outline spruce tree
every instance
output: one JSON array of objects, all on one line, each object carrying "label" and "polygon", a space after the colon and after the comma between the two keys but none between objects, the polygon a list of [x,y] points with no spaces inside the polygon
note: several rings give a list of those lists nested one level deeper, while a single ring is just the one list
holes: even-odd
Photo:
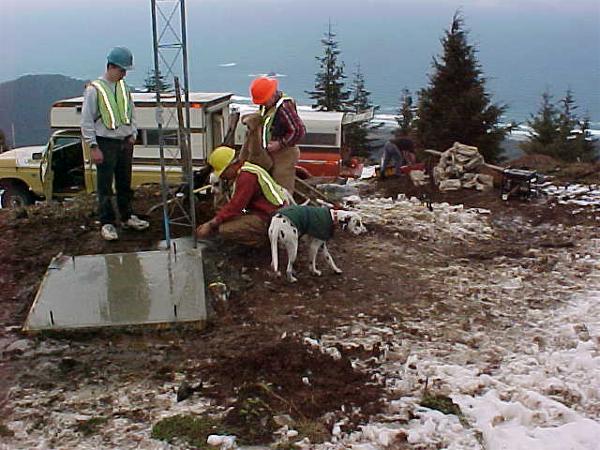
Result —
[{"label": "spruce tree", "polygon": [[578,107],[575,102],[572,91],[569,88],[566,92],[565,97],[560,100],[561,109],[559,115],[559,131],[561,139],[567,139],[571,135],[571,131],[578,125],[578,120],[575,111]]},{"label": "spruce tree", "polygon": [[[146,90],[146,92],[156,92],[156,78],[154,69],[149,69],[147,72],[147,76],[144,82],[144,87]],[[166,81],[159,69],[158,76],[158,84],[160,88],[160,92],[165,92],[172,91],[172,85]]]},{"label": "spruce tree", "polygon": [[329,22],[328,29],[321,41],[323,45],[324,55],[316,58],[319,62],[320,70],[315,77],[315,90],[306,92],[314,102],[313,108],[326,111],[344,111],[350,95],[344,86],[344,66],[343,62],[339,64],[337,59],[340,52],[338,48],[338,43],[335,38],[336,34],[332,30],[331,22]]},{"label": "spruce tree", "polygon": [[[360,122],[346,126],[345,135],[345,143],[351,150],[353,155],[357,156],[368,157],[371,151],[371,141],[368,137],[371,127],[368,122]],[[347,104],[348,110],[355,113],[360,113],[368,110],[373,107],[370,98],[371,93],[366,89],[364,76],[362,72],[359,63],[354,73],[350,93],[350,98]]]},{"label": "spruce tree", "polygon": [[426,147],[433,148],[443,151],[449,147],[456,141],[477,147],[487,161],[499,161],[502,152],[501,143],[506,132],[503,128],[499,127],[499,119],[507,107],[491,103],[490,95],[485,89],[486,80],[482,73],[481,67],[476,57],[477,49],[466,40],[468,32],[464,29],[462,16],[457,11],[453,18],[451,26],[442,39],[443,53],[440,59],[433,57],[433,70],[428,87],[420,90],[417,127],[419,140]]},{"label": "spruce tree", "polygon": [[571,90],[569,89],[563,98],[559,100],[558,106],[552,103],[550,93],[545,91],[542,95],[542,102],[537,114],[528,121],[528,125],[532,130],[529,136],[529,140],[520,146],[527,154],[544,154],[567,162],[582,161],[592,161],[596,155],[595,145],[589,130],[589,118],[584,118],[580,120],[575,112],[578,108]]},{"label": "spruce tree", "polygon": [[400,130],[403,135],[410,135],[414,130],[414,123],[413,98],[410,91],[406,87],[402,91],[402,95],[400,99],[401,104],[396,119],[398,126]]},{"label": "spruce tree", "polygon": [[560,134],[559,129],[559,113],[552,101],[552,95],[547,91],[542,94],[542,102],[536,115],[531,117],[527,123],[531,130],[528,141],[521,144],[521,148],[528,154],[543,154],[554,157],[558,156],[556,144],[558,142]]},{"label": "spruce tree", "polygon": [[590,131],[590,118],[587,116],[578,121],[578,129],[579,133],[576,136],[574,144],[574,153],[577,160],[588,162],[595,161],[598,156],[597,145],[598,138],[594,138]]}]

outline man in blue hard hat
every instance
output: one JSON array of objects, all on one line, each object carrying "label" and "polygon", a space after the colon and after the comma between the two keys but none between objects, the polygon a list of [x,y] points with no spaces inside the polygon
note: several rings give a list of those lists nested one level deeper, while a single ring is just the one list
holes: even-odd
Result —
[{"label": "man in blue hard hat", "polygon": [[112,203],[114,179],[118,209],[122,228],[138,230],[144,230],[149,227],[149,223],[132,214],[131,205],[132,198],[131,179],[133,148],[137,135],[134,106],[129,88],[124,79],[128,70],[133,69],[133,56],[130,50],[124,47],[115,47],[108,53],[106,70],[103,76],[91,82],[85,90],[81,121],[82,136],[90,149],[91,160],[97,167],[97,190],[102,238],[108,241],[118,240],[119,236],[116,227],[116,217]]}]

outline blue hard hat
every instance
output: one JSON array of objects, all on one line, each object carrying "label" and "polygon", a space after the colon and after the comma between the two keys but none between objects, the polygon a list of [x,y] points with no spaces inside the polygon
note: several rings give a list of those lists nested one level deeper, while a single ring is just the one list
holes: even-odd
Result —
[{"label": "blue hard hat", "polygon": [[133,69],[133,56],[131,52],[128,48],[124,47],[113,47],[107,56],[108,63],[113,64],[125,70],[129,70]]}]

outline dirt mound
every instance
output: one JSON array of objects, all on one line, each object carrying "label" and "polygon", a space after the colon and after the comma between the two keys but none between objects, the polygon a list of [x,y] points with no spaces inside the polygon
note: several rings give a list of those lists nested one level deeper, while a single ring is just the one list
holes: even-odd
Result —
[{"label": "dirt mound", "polygon": [[514,168],[533,169],[531,170],[545,171],[552,170],[564,164],[558,160],[550,156],[541,154],[529,154],[516,159],[509,162],[509,166]]},{"label": "dirt mound", "polygon": [[[350,418],[357,423],[379,408],[378,399],[382,398],[383,388],[371,381],[369,375],[354,370],[349,359],[345,357],[338,359],[323,353],[319,349],[309,348],[297,339],[285,339],[275,343],[269,342],[243,354],[222,361],[209,372],[216,385],[205,394],[221,399],[230,398],[233,394],[237,399],[226,419],[227,423],[242,430],[242,435],[252,437],[255,442],[267,442],[272,439],[272,433],[277,427],[272,422],[272,416],[287,414],[299,421],[313,420],[330,411],[338,411],[343,407],[348,414],[355,407],[360,407],[360,413]],[[257,428],[262,429],[261,433],[257,433]]]}]

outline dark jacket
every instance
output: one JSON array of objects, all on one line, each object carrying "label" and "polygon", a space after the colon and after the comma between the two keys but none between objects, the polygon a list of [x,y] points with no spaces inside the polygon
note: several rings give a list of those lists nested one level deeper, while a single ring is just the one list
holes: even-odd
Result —
[{"label": "dark jacket", "polygon": [[329,208],[323,207],[304,206],[298,205],[292,205],[281,209],[277,212],[289,219],[295,226],[298,230],[300,236],[307,234],[315,238],[326,241],[330,239],[333,235],[334,225]]}]

